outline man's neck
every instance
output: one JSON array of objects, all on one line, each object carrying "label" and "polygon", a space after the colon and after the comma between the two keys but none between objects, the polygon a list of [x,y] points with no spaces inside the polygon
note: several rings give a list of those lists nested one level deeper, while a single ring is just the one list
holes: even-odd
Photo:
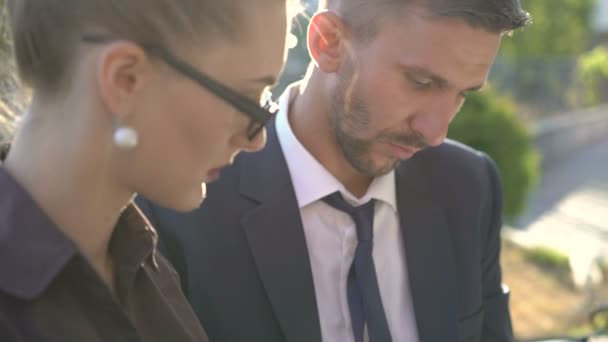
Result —
[{"label": "man's neck", "polygon": [[293,89],[294,93],[288,113],[289,124],[297,139],[312,156],[316,159],[354,195],[363,198],[374,178],[363,175],[355,170],[345,157],[336,139],[331,119],[331,109],[330,94],[324,93],[320,78],[314,70],[306,81],[302,82],[298,89]]}]

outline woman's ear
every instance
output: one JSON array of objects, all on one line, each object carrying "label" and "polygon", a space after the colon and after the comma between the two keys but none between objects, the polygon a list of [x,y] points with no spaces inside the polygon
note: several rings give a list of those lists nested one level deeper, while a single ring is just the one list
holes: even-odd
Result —
[{"label": "woman's ear", "polygon": [[118,116],[125,115],[131,112],[134,105],[134,100],[137,94],[142,88],[148,76],[147,74],[150,70],[150,62],[144,50],[136,44],[122,41],[118,41],[109,44],[103,48],[97,61],[97,86],[99,87],[101,99],[111,114],[117,116],[117,121],[124,121]]},{"label": "woman's ear", "polygon": [[346,53],[345,47],[347,35],[346,27],[341,19],[335,12],[327,10],[317,13],[311,18],[308,30],[307,40],[309,53],[318,66],[323,72],[330,73],[338,71]]}]

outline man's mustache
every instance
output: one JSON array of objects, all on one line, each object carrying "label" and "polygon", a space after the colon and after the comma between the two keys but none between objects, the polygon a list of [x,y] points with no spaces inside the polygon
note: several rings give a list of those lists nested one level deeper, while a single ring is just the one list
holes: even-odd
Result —
[{"label": "man's mustache", "polygon": [[431,146],[427,143],[422,135],[417,133],[402,133],[400,134],[387,134],[382,136],[381,139],[382,141],[397,145],[410,147],[418,149],[425,149]]}]

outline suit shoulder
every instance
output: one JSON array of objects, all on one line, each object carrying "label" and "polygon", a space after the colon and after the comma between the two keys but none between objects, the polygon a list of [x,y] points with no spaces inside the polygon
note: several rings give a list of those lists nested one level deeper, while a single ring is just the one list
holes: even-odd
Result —
[{"label": "suit shoulder", "polygon": [[494,163],[488,155],[480,151],[456,141],[451,140],[447,140],[439,146],[425,150],[416,155],[420,162],[428,167],[432,167],[435,172],[444,173],[448,173],[453,176],[456,175],[469,175],[477,177],[487,174],[488,168],[495,169]]},{"label": "suit shoulder", "polygon": [[427,179],[431,187],[443,191],[442,189],[454,189],[460,191],[471,190],[484,188],[491,184],[496,173],[496,168],[494,162],[484,153],[458,142],[451,140],[447,140],[439,146],[422,151],[417,154],[410,160],[402,164],[403,169],[414,169],[416,174]]},{"label": "suit shoulder", "polygon": [[429,154],[438,156],[454,163],[461,163],[466,165],[483,163],[488,157],[485,153],[475,149],[469,146],[453,140],[447,139],[444,143],[437,147],[428,150]]}]

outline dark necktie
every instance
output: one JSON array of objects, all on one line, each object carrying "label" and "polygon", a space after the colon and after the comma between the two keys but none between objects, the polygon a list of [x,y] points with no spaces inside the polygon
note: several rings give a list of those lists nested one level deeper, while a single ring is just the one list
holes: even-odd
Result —
[{"label": "dark necktie", "polygon": [[322,199],[328,204],[334,208],[349,214],[355,223],[357,232],[358,241],[352,266],[349,272],[347,283],[347,294],[355,342],[363,342],[364,327],[366,323],[370,342],[391,342],[391,337],[380,294],[375,268],[372,257],[373,243],[373,233],[374,199],[356,208],[346,202],[338,191]]}]

